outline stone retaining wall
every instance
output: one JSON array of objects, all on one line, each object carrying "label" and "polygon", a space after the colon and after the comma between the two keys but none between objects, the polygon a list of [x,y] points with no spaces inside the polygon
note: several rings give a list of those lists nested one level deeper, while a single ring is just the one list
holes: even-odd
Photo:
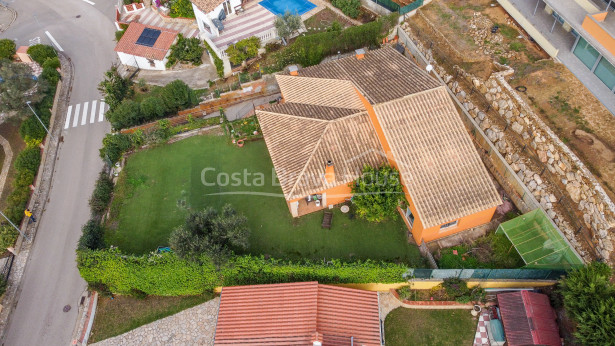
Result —
[{"label": "stone retaining wall", "polygon": [[[564,234],[571,244],[585,260],[590,260],[592,256],[579,240],[578,230],[583,226],[591,231],[591,244],[598,256],[612,263],[615,222],[615,206],[595,178],[576,155],[570,150],[532,110],[504,78],[515,71],[500,65],[505,71],[494,73],[485,81],[473,76],[456,66],[455,76],[449,74],[435,62],[429,49],[422,47],[419,41],[418,48],[435,67],[435,70],[454,93],[458,99],[538,201],[547,214]],[[473,92],[479,92],[490,104],[489,108],[495,112],[479,108],[470,100]],[[549,170],[550,176],[560,181],[545,181],[543,177],[544,169],[538,171],[539,164]],[[460,78],[469,81],[473,90],[464,90]],[[410,29],[406,24],[401,27],[410,35]],[[537,160],[532,157],[531,149],[536,152]]]}]

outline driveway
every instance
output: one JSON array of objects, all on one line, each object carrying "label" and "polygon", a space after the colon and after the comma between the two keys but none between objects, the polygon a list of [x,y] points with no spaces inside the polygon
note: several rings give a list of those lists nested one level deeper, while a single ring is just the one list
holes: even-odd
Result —
[{"label": "driveway", "polygon": [[144,79],[149,84],[163,86],[175,80],[180,79],[184,81],[189,86],[194,89],[201,89],[209,87],[208,81],[215,81],[218,77],[215,67],[210,63],[209,58],[205,56],[203,65],[195,68],[180,70],[154,71],[148,70],[141,70],[134,79],[135,80]]}]

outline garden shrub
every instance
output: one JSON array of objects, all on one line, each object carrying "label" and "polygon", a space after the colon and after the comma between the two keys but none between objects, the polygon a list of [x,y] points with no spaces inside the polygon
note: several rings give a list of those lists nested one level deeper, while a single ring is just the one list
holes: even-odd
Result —
[{"label": "garden shrub", "polygon": [[82,228],[82,234],[78,242],[78,249],[83,250],[89,249],[94,250],[101,249],[105,247],[104,238],[104,230],[100,223],[97,219],[90,219]]},{"label": "garden shrub", "polygon": [[116,42],[119,42],[120,40],[123,36],[125,34],[125,30],[120,30],[115,32],[115,38]]},{"label": "garden shrub", "polygon": [[169,16],[174,18],[178,17],[187,18],[195,18],[195,16],[191,1],[189,0],[174,0],[170,2],[170,7]]},{"label": "garden shrub", "polygon": [[103,139],[103,147],[99,150],[100,156],[103,160],[108,160],[112,164],[119,161],[122,155],[127,151],[133,148],[133,144],[129,135],[119,133],[117,134],[107,134]]},{"label": "garden shrub", "polygon": [[258,51],[261,46],[261,39],[255,36],[253,36],[248,38],[241,40],[234,44],[228,47],[225,52],[228,54],[230,62],[236,65],[240,65],[245,61],[258,55]]},{"label": "garden shrub", "polygon": [[148,120],[157,119],[162,117],[166,114],[167,108],[164,102],[161,98],[151,96],[144,99],[143,100],[140,105],[140,111],[143,116],[144,120]]},{"label": "garden shrub", "polygon": [[198,263],[180,259],[175,253],[152,254],[140,256],[124,255],[117,248],[93,251],[78,251],[78,268],[83,278],[89,283],[101,283],[109,287],[111,291],[119,293],[129,293],[133,288],[150,295],[161,295],[166,296],[199,294],[219,286],[243,285],[315,281],[326,284],[341,283],[370,283],[374,282],[387,283],[404,282],[403,275],[407,269],[405,265],[371,261],[345,263],[338,260],[293,262],[249,256],[234,257],[224,266],[217,271],[213,263],[205,257]]},{"label": "garden shrub", "polygon": [[5,249],[14,245],[16,240],[17,240],[19,234],[18,233],[10,224],[6,223],[2,223],[1,225],[0,223],[0,247],[1,249]]},{"label": "garden shrub", "polygon": [[173,66],[176,61],[187,63],[191,63],[196,66],[201,65],[204,47],[200,45],[201,41],[197,38],[185,38],[180,32],[176,43],[170,47],[171,51],[166,67],[169,68]]},{"label": "garden shrub", "polygon": [[163,87],[161,93],[161,97],[166,106],[167,112],[174,113],[178,111],[198,104],[198,101],[194,92],[187,84],[180,80],[176,80]]},{"label": "garden shrub", "polygon": [[352,203],[356,208],[356,212],[360,217],[372,222],[381,222],[387,219],[395,219],[398,215],[397,208],[405,199],[399,173],[396,169],[389,165],[384,165],[378,168],[368,166],[364,167],[362,174],[355,182],[349,183],[353,194]]},{"label": "garden shrub", "polygon": [[562,295],[563,303],[566,313],[576,324],[575,338],[579,345],[595,345],[615,340],[615,285],[611,282],[612,270],[606,263],[594,262],[585,267],[571,271],[566,278],[561,281],[559,291]]},{"label": "garden shrub", "polygon": [[142,116],[141,111],[140,105],[139,103],[129,99],[125,99],[114,109],[108,111],[105,115],[108,120],[111,124],[114,129],[120,129],[130,127],[137,124],[141,123],[144,117]]},{"label": "garden shrub", "polygon": [[15,169],[19,172],[25,171],[30,172],[35,174],[37,172],[40,162],[40,148],[36,146],[30,146],[25,149],[18,154],[15,160],[14,165]]},{"label": "garden shrub", "polygon": [[12,59],[16,52],[16,45],[14,41],[10,39],[0,39],[0,59]]},{"label": "garden shrub", "polygon": [[358,26],[352,26],[340,31],[323,32],[305,36],[299,36],[295,42],[287,47],[273,54],[275,65],[265,67],[264,71],[271,72],[278,71],[291,64],[299,64],[305,67],[318,64],[327,56],[335,54],[339,52],[343,53],[367,46],[379,46],[382,38],[387,35],[390,29],[396,24],[397,14],[381,17],[376,21]]},{"label": "garden shrub", "polygon": [[46,60],[58,56],[54,48],[48,45],[36,44],[28,48],[27,53],[35,62],[42,66]]},{"label": "garden shrub", "polygon": [[42,66],[44,68],[50,68],[55,69],[60,68],[61,64],[59,59],[56,55],[56,57],[50,58],[45,61]]},{"label": "garden shrub", "polygon": [[212,58],[213,58],[217,73],[219,78],[225,77],[224,76],[224,64],[222,59],[218,57],[218,56],[208,43],[209,42],[205,41],[204,42],[205,47]]},{"label": "garden shrub", "polygon": [[94,215],[100,215],[105,212],[111,200],[114,187],[113,181],[105,171],[101,171],[99,175],[93,192],[90,198],[89,203],[91,210]]},{"label": "garden shrub", "polygon": [[336,7],[340,9],[344,14],[354,19],[358,18],[360,13],[360,9],[361,5],[360,0],[331,0],[331,4]]},{"label": "garden shrub", "polygon": [[60,79],[60,75],[58,71],[54,68],[47,66],[49,67],[44,67],[41,74],[39,78],[45,80],[51,85],[56,85]]},{"label": "garden shrub", "polygon": [[109,106],[109,111],[113,111],[125,98],[131,98],[133,94],[132,81],[128,78],[123,78],[119,73],[117,65],[112,65],[110,69],[104,73],[104,80],[99,83],[98,89],[104,96],[105,103]]}]

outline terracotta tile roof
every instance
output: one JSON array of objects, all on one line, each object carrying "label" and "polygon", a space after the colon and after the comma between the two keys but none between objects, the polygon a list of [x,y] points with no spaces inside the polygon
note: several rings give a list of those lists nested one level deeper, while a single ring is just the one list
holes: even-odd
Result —
[{"label": "terracotta tile roof", "polygon": [[[418,92],[435,88],[439,86],[438,82],[431,77],[417,65],[389,46],[381,49],[366,52],[364,58],[359,60],[352,56],[301,69],[297,72],[299,77],[309,77],[327,79],[350,80],[372,104],[386,102]],[[286,97],[283,89],[282,94]]]},{"label": "terracotta tile roof", "polygon": [[520,292],[504,293],[498,294],[497,297],[507,342],[509,346],[526,345],[547,345],[560,346],[561,342],[559,334],[559,330],[556,321],[556,314],[551,306],[547,295],[526,291],[518,291]]},{"label": "terracotta tile roof", "polygon": [[218,6],[224,2],[226,0],[191,0],[192,3],[203,12],[206,14],[212,11]]},{"label": "terracotta tile roof", "polygon": [[360,110],[366,110],[362,102],[359,95],[355,90],[354,85],[351,81],[330,79],[312,78],[283,75],[276,75],[276,80],[280,88],[280,90],[286,102],[299,103]]},{"label": "terracotta tile roof", "polygon": [[297,283],[228,287],[222,289],[214,345],[236,344],[247,345],[311,345],[315,338],[321,339],[324,345],[350,345],[350,337],[358,345],[380,345],[380,324],[377,292],[364,291],[340,287],[323,285],[313,282]]},{"label": "terracotta tile roof", "polygon": [[[146,25],[132,21],[126,31],[116,46],[114,51],[155,60],[163,60],[174,41],[179,31],[164,28]],[[145,28],[162,31],[160,35],[156,40],[153,47],[143,46],[136,43]]]},{"label": "terracotta tile roof", "polygon": [[354,114],[358,111],[346,108],[331,107],[316,105],[303,104],[299,103],[286,102],[267,108],[267,112],[290,115],[294,115],[300,117],[310,118],[324,120],[334,120],[346,116]]},{"label": "terracotta tile roof", "polygon": [[407,189],[425,228],[436,226],[501,204],[501,199],[468,134],[444,86],[411,95],[401,99],[374,106],[375,112],[402,176],[403,184]]},{"label": "terracotta tile roof", "polygon": [[[377,166],[387,161],[367,113],[363,112],[331,120],[324,120],[330,113],[317,114],[308,117],[280,114],[280,108],[285,111],[300,109],[300,113],[312,106],[302,105],[281,105],[257,112],[261,129],[285,197],[288,200],[299,198],[330,188],[351,182],[360,176],[363,167],[367,164]],[[335,168],[335,179],[330,183],[324,179],[326,162],[332,160]],[[324,110],[328,111],[331,109],[325,106]],[[314,110],[321,109],[315,106]]]}]

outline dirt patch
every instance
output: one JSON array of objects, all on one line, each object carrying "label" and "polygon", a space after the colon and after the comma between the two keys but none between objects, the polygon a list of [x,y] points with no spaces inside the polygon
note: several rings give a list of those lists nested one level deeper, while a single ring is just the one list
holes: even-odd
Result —
[{"label": "dirt patch", "polygon": [[378,16],[375,13],[368,9],[364,7],[360,7],[360,12],[358,17],[357,20],[364,24],[367,23],[371,22],[376,20]]},{"label": "dirt patch", "polygon": [[331,8],[326,7],[303,22],[309,34],[325,31],[335,22],[338,22],[344,28],[352,26],[352,23],[345,18],[340,16],[330,9]]},{"label": "dirt patch", "polygon": [[438,62],[450,73],[454,75],[453,65],[458,65],[468,72],[484,80],[496,69],[493,61],[510,66],[516,71],[509,82],[514,87],[526,87],[525,92],[518,92],[540,117],[556,134],[587,166],[602,184],[611,198],[615,199],[615,118],[566,67],[550,60],[548,55],[535,43],[529,40],[529,35],[523,31],[501,6],[491,6],[493,1],[481,0],[474,1],[466,0],[435,0],[407,22],[416,35],[427,45]]}]

